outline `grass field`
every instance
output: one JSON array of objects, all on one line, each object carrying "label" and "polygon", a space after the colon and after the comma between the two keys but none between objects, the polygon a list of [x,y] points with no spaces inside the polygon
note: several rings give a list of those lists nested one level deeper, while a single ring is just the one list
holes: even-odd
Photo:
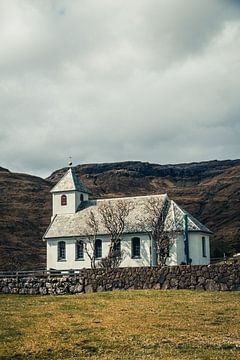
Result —
[{"label": "grass field", "polygon": [[240,293],[228,292],[166,291],[143,291],[121,291],[65,296],[34,296],[0,295],[1,324],[0,329],[0,359],[93,359],[225,359],[240,359]]}]

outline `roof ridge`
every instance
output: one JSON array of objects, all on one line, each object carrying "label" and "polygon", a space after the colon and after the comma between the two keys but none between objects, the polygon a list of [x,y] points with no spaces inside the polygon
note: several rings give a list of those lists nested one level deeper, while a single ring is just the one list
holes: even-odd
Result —
[{"label": "roof ridge", "polygon": [[130,199],[148,198],[153,197],[161,197],[159,196],[163,197],[167,196],[167,193],[163,193],[165,194],[155,194],[147,195],[133,196],[119,197],[113,198],[115,197],[109,198],[93,199],[94,200],[98,202],[103,201],[115,200]]}]

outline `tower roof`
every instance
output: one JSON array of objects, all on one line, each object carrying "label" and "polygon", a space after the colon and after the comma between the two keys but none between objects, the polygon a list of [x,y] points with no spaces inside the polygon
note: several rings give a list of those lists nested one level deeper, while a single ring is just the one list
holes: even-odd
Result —
[{"label": "tower roof", "polygon": [[71,166],[68,170],[55,186],[53,188],[51,191],[52,193],[57,192],[73,191],[77,191],[90,194],[91,193],[89,189],[81,182],[75,171]]}]

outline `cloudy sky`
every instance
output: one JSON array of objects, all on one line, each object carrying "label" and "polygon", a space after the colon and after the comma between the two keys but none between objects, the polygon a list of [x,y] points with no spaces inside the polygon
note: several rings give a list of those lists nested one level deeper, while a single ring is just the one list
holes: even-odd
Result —
[{"label": "cloudy sky", "polygon": [[11,170],[47,176],[55,169],[66,166],[70,154],[75,164],[83,163],[131,160],[140,160],[164,164],[215,159],[232,159],[240,157],[240,0],[41,0],[0,0],[0,165]]}]

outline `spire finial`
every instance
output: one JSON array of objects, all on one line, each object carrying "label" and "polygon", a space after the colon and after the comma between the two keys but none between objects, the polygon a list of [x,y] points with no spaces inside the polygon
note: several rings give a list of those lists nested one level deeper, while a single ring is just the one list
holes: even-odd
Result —
[{"label": "spire finial", "polygon": [[73,157],[69,156],[69,160],[68,164],[71,169],[72,166],[72,158]]}]

